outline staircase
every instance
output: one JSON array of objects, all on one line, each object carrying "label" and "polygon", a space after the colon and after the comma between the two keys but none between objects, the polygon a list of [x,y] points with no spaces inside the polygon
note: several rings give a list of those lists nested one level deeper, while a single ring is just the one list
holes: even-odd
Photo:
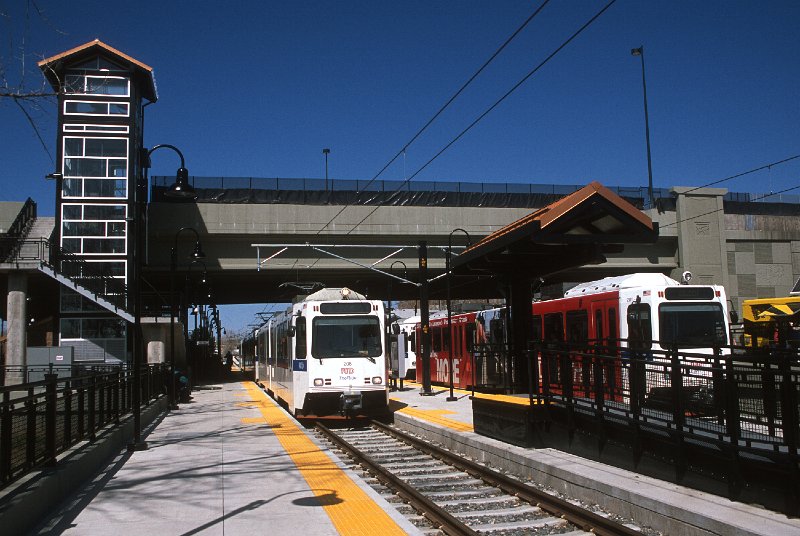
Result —
[{"label": "staircase", "polygon": [[53,233],[55,225],[55,217],[36,217],[25,238],[30,239],[38,239],[43,238],[49,240]]},{"label": "staircase", "polygon": [[7,234],[3,240],[4,244],[0,248],[6,261],[13,261],[18,268],[21,263],[35,263],[36,269],[109,311],[114,313],[129,322],[133,322],[134,318],[125,308],[127,291],[123,283],[116,279],[94,272],[98,265],[93,263],[86,263],[83,258],[62,250],[51,240],[56,222],[54,217],[36,217],[35,206],[19,216],[15,226],[16,232]]}]

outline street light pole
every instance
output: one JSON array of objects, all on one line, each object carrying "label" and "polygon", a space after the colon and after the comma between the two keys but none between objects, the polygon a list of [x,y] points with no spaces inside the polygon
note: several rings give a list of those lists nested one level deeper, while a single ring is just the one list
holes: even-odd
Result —
[{"label": "street light pole", "polygon": [[168,383],[170,408],[174,409],[178,408],[175,397],[174,371],[175,353],[175,319],[177,312],[175,293],[175,273],[177,266],[177,248],[179,235],[184,231],[191,231],[195,236],[196,240],[194,250],[191,256],[194,259],[201,259],[205,257],[200,244],[199,235],[196,230],[190,227],[183,227],[175,234],[173,247],[171,251],[170,272],[170,301],[171,305],[170,318],[170,361],[168,369],[170,376]]},{"label": "street light pole", "polygon": [[653,208],[654,204],[653,182],[652,177],[651,154],[649,128],[648,106],[647,97],[645,72],[644,53],[643,45],[638,48],[632,49],[631,52],[632,56],[639,56],[641,60],[643,91],[644,108],[646,132],[646,146],[647,154],[648,176],[648,193],[650,208]]},{"label": "street light pole", "polygon": [[[392,279],[390,276],[388,283],[388,310],[387,343],[387,351],[389,352],[390,362],[391,364],[391,351],[392,319]],[[407,266],[403,261],[397,260],[389,266],[389,274],[392,274],[394,266],[398,264],[402,265],[404,272],[404,279],[407,279]],[[398,377],[401,391],[403,387],[404,373],[402,376],[400,373],[402,369],[399,359],[400,353],[398,345]]]},{"label": "street light pole", "polygon": [[453,360],[453,356],[455,349],[452,325],[451,296],[451,261],[452,237],[455,232],[462,232],[466,235],[469,247],[470,239],[468,232],[460,227],[452,231],[449,235],[448,246],[446,260],[446,289],[447,293],[446,298],[448,325],[448,335],[450,340],[449,363],[449,372],[450,394],[445,401],[455,401],[459,399],[454,396],[454,383]]},{"label": "street light pole", "polygon": [[327,193],[329,189],[328,182],[328,156],[330,152],[330,148],[324,148],[322,151],[325,157],[325,190]]},{"label": "street light pole", "polygon": [[[151,165],[150,156],[156,150],[162,148],[168,148],[177,153],[180,158],[180,166],[176,174],[176,182],[167,194],[176,197],[195,197],[194,190],[188,183],[188,171],[185,167],[185,161],[182,153],[174,146],[167,144],[155,145],[150,151],[142,147],[139,153],[141,160],[138,167],[134,189],[134,234],[132,288],[134,303],[133,379],[134,383],[133,403],[134,423],[134,438],[127,448],[132,451],[148,449],[147,443],[141,440],[141,371],[144,348],[141,326],[141,287],[140,282],[142,267],[142,235],[144,228],[143,221],[144,215],[143,206],[146,201],[148,181],[148,171]],[[170,396],[170,406],[174,407],[174,387]],[[172,386],[174,378],[170,377],[167,385]]]}]

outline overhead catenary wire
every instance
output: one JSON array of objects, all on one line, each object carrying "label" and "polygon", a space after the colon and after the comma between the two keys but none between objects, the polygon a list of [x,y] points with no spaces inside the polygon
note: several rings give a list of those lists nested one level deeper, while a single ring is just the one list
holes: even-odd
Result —
[{"label": "overhead catenary wire", "polygon": [[[398,159],[401,155],[405,156],[406,151],[455,100],[479,75],[507,46],[543,9],[551,0],[544,0],[542,4],[529,16],[479,68],[438,110],[395,155],[365,184],[363,188],[367,188],[383,174],[386,169]],[[324,225],[315,233],[318,235],[334,222],[333,221],[343,213],[351,204],[347,203]]]},{"label": "overhead catenary wire", "polygon": [[704,188],[712,186],[759,171],[771,168],[794,160],[800,158],[800,154],[777,161],[773,162],[742,172],[711,182],[701,186],[695,187],[683,193],[689,193]]},{"label": "overhead catenary wire", "polygon": [[[426,168],[490,113],[530,78],[595,21],[617,1],[611,0],[599,11],[550,54],[528,73],[501,97],[458,134],[415,172],[403,181],[394,192],[397,193],[409,182]],[[348,235],[356,229],[365,221],[373,215],[382,206],[379,205],[374,208],[348,231],[345,235]]]}]

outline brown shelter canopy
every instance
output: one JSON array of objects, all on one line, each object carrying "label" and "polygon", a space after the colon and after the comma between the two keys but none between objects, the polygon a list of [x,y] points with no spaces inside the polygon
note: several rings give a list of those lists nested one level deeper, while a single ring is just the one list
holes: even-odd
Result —
[{"label": "brown shelter canopy", "polygon": [[470,276],[477,279],[482,275],[498,276],[508,289],[507,300],[510,317],[510,344],[506,355],[509,384],[504,387],[510,392],[525,392],[532,388],[530,383],[528,346],[533,337],[532,294],[531,283],[532,279],[588,264],[599,264],[605,262],[605,253],[622,251],[625,243],[655,243],[658,237],[658,225],[635,207],[597,182],[593,182],[583,188],[523,218],[504,227],[470,247],[452,261],[453,275]]},{"label": "brown shelter canopy", "polygon": [[543,276],[574,267],[605,262],[604,253],[621,251],[624,243],[655,243],[658,237],[658,226],[641,211],[596,181],[583,188],[525,217],[502,228],[470,247],[452,260],[454,274],[524,274],[531,278]]}]

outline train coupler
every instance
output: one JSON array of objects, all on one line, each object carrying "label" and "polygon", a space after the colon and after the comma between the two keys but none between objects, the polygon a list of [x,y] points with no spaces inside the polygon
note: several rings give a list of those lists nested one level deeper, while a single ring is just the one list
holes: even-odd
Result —
[{"label": "train coupler", "polygon": [[344,416],[352,416],[363,408],[363,401],[361,393],[346,392],[341,394],[340,399],[340,413]]}]

